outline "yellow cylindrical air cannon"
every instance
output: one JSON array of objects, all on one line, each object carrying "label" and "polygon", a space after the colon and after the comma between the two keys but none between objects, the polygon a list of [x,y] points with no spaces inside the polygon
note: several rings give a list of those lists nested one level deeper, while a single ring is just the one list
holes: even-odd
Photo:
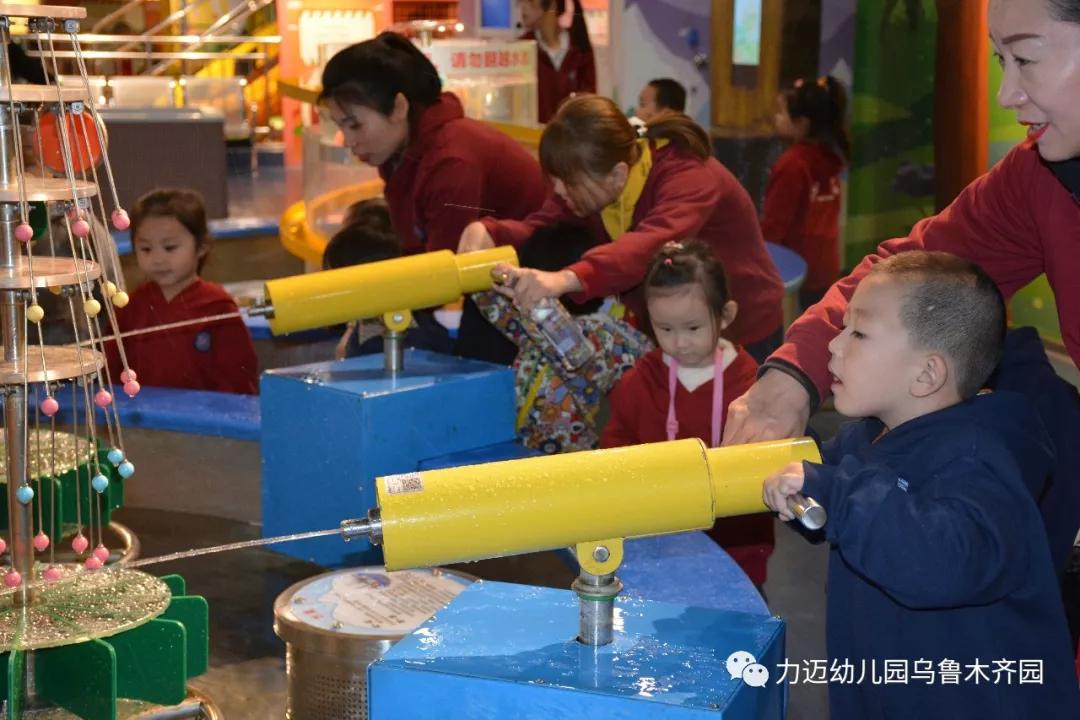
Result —
[{"label": "yellow cylindrical air cannon", "polygon": [[[379,477],[376,482],[378,505],[366,518],[343,521],[341,529],[344,538],[367,537],[383,547],[386,568],[395,570],[482,559],[569,547],[575,548],[582,573],[574,587],[582,601],[582,640],[598,645],[610,641],[610,606],[622,585],[613,575],[623,558],[623,539],[711,528],[716,518],[769,511],[762,498],[763,480],[792,461],[821,461],[815,444],[809,437],[710,449],[700,440],[691,439]],[[821,527],[824,510],[810,501],[810,510],[800,516],[805,525]]]},{"label": "yellow cylindrical air cannon", "polygon": [[264,301],[251,312],[268,317],[271,330],[275,335],[344,323],[359,319],[378,318],[390,313],[433,307],[452,302],[464,295],[492,288],[491,269],[498,263],[518,264],[514,247],[504,246],[455,256],[449,249],[266,281]]}]

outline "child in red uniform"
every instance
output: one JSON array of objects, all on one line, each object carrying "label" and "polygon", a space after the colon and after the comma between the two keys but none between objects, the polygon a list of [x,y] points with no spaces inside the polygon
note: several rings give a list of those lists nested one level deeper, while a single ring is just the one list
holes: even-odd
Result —
[{"label": "child in red uniform", "polygon": [[581,0],[573,0],[574,6],[573,20],[569,31],[560,28],[559,19],[566,11],[566,0],[517,0],[525,33],[521,39],[536,39],[537,46],[538,122],[545,123],[552,117],[566,98],[578,93],[596,93],[595,57],[587,31]]},{"label": "child in red uniform", "polygon": [[[723,267],[707,245],[699,241],[667,243],[653,259],[644,283],[647,311],[659,348],[647,354],[623,377],[610,396],[611,416],[601,435],[600,447],[613,447],[697,437],[707,442],[711,448],[719,445],[728,402],[748,389],[755,380],[757,364],[747,352],[722,337],[722,332],[731,325],[739,309],[729,293]],[[724,547],[759,589],[766,580],[766,564],[774,546],[773,520],[765,514],[719,519],[708,535]]]},{"label": "child in red uniform", "polygon": [[[209,250],[209,236],[203,199],[194,191],[178,189],[155,190],[139,198],[131,214],[131,230],[138,266],[147,280],[132,293],[129,304],[117,311],[118,331],[122,332],[239,311],[236,304],[221,286],[202,280],[198,274]],[[251,337],[243,321],[238,317],[130,337],[124,340],[125,365],[114,342],[107,348],[112,379],[117,381],[126,367],[135,370],[142,385],[252,394],[257,393],[257,361]]]},{"label": "child in red uniform", "polygon": [[800,292],[800,301],[803,307],[815,304],[839,277],[840,263],[838,240],[838,225],[841,208],[840,176],[850,158],[850,143],[845,125],[846,97],[843,86],[834,78],[826,76],[819,79],[801,79],[779,96],[775,124],[781,138],[792,143],[773,167],[766,189],[761,225],[765,240],[788,247],[800,254],[807,263],[808,270]]}]

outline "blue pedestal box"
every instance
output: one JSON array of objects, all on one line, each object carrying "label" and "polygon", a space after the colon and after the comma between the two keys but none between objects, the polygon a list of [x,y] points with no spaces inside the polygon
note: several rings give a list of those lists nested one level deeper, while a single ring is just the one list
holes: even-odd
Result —
[{"label": "blue pedestal box", "polygon": [[[374,477],[412,471],[422,467],[483,462],[515,456],[513,371],[506,367],[410,349],[405,355],[404,371],[391,378],[383,369],[382,354],[268,371],[261,378],[262,428],[262,532],[265,537],[336,527],[344,518],[363,516],[375,504]],[[381,553],[365,541],[346,544],[334,537],[275,546],[279,551],[327,566],[381,564]],[[454,454],[463,454],[468,459],[453,463]]]},{"label": "blue pedestal box", "polygon": [[784,650],[784,622],[777,618],[620,597],[616,604],[614,643],[597,649],[579,644],[574,638],[578,630],[578,601],[571,591],[478,581],[422,626],[394,646],[368,671],[369,709],[371,720],[432,720],[448,718],[532,718],[679,719],[783,720],[786,708],[786,687],[778,681]]}]

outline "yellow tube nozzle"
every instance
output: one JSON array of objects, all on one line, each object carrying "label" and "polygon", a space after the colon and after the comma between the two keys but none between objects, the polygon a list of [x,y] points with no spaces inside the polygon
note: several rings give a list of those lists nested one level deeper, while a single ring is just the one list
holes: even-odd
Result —
[{"label": "yellow tube nozzle", "polygon": [[274,310],[269,325],[275,335],[362,319],[379,317],[388,312],[427,308],[452,302],[465,294],[492,288],[490,269],[499,263],[517,264],[516,252],[512,247],[506,246],[460,255],[444,250],[332,270],[306,274],[268,281],[265,285],[265,297]]},{"label": "yellow tube nozzle", "polygon": [[819,458],[812,440],[805,438],[706,450],[703,442],[693,439],[493,463],[376,478],[385,562],[389,570],[429,566],[573,546],[583,542],[664,534],[709,528],[717,517],[767,511],[762,499],[762,483],[767,476],[795,460]]}]

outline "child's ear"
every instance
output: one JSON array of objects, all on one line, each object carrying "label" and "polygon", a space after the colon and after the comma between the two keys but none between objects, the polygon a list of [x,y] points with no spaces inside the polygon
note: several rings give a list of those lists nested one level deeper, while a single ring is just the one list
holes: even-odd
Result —
[{"label": "child's ear", "polygon": [[627,181],[629,170],[629,165],[625,162],[618,162],[608,175],[608,179],[614,188],[622,189],[625,185]]},{"label": "child's ear", "polygon": [[209,242],[202,242],[197,248],[197,258],[200,259],[204,257],[208,254],[209,250]]},{"label": "child's ear", "polygon": [[738,306],[735,300],[729,300],[723,306],[720,313],[720,330],[722,331],[728,327],[736,318],[738,310]]},{"label": "child's ear", "polygon": [[910,391],[913,396],[919,398],[929,397],[943,388],[949,379],[949,367],[943,355],[936,353],[931,353],[924,358],[923,365],[915,379],[911,384]]}]

